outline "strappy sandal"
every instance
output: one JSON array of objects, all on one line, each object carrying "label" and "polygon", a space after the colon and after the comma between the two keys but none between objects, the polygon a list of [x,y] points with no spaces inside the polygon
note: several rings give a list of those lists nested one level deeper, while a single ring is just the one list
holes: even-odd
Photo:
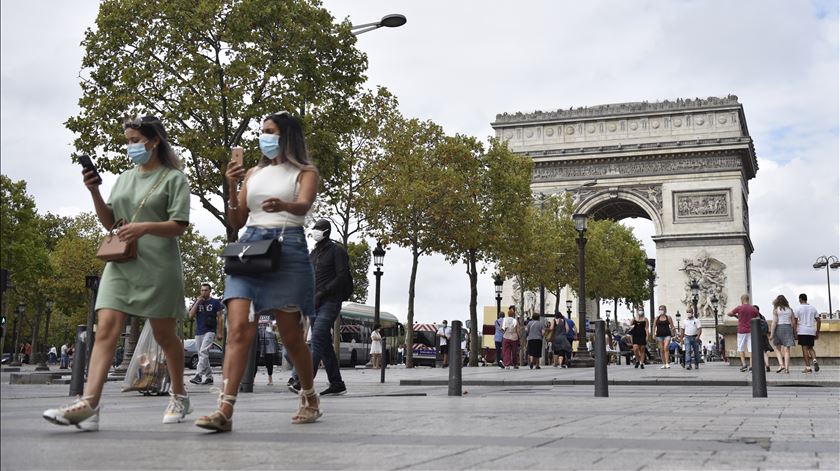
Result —
[{"label": "strappy sandal", "polygon": [[[198,418],[195,422],[196,426],[201,428],[218,432],[228,432],[232,430],[232,418],[227,416],[219,409],[209,415]],[[219,392],[219,398],[218,403],[220,408],[223,403],[228,404],[232,409],[236,402],[237,396],[224,394],[224,386],[227,382],[226,378],[223,383],[223,388]]]},{"label": "strappy sandal", "polygon": [[802,371],[802,373],[811,373],[812,371],[810,367],[805,367]]},{"label": "strappy sandal", "polygon": [[776,370],[776,373],[781,373],[786,369],[783,367],[784,366],[780,367]]},{"label": "strappy sandal", "polygon": [[292,424],[304,424],[313,423],[324,414],[319,410],[319,396],[313,387],[307,390],[302,389],[300,393],[300,401],[299,408],[295,416],[292,417]]}]

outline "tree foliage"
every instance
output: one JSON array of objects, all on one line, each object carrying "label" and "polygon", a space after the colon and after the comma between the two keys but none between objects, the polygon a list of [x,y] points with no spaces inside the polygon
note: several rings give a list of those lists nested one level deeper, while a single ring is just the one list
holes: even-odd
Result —
[{"label": "tree foliage", "polygon": [[[456,135],[445,140],[437,150],[437,159],[446,171],[446,188],[440,196],[440,206],[446,211],[440,215],[439,226],[447,236],[439,238],[439,251],[444,254],[450,263],[463,263],[469,280],[470,294],[470,325],[479,326],[477,310],[477,294],[478,264],[482,262],[497,262],[515,243],[518,231],[509,226],[519,222],[530,201],[530,191],[531,161],[511,152],[505,143],[492,138],[488,151],[476,138],[460,135]],[[472,348],[470,352],[470,366],[477,366],[479,348]],[[478,327],[470,330],[471,345],[479,345]]]},{"label": "tree foliage", "polygon": [[378,184],[384,176],[381,172],[385,169],[378,163],[383,159],[387,145],[385,141],[399,116],[396,99],[385,87],[378,87],[375,92],[367,90],[354,99],[351,103],[355,124],[349,132],[339,134],[337,143],[338,153],[337,166],[324,181],[323,190],[319,195],[320,204],[329,214],[336,232],[344,245],[349,247],[350,238],[356,234],[365,234],[368,225],[364,209],[370,188]]},{"label": "tree foliage", "polygon": [[[441,245],[441,211],[445,211],[439,197],[447,191],[445,170],[435,163],[435,154],[445,137],[442,128],[430,121],[400,118],[395,120],[385,140],[384,159],[366,167],[363,178],[369,178],[370,174],[387,176],[368,188],[362,213],[369,224],[368,233],[377,238],[385,245],[392,244],[409,249],[412,256],[412,266],[409,281],[406,332],[406,344],[410,346],[413,342],[414,305],[416,277],[420,257],[432,252]],[[406,367],[413,367],[413,352],[409,347],[406,351]]]},{"label": "tree foliage", "polygon": [[350,270],[354,280],[354,289],[349,301],[363,304],[367,301],[369,287],[368,272],[371,260],[371,250],[367,241],[363,240],[359,242],[351,242],[347,244],[347,249],[349,260]]},{"label": "tree foliage", "polygon": [[224,282],[223,263],[220,255],[223,245],[218,239],[211,242],[208,238],[196,231],[191,224],[178,240],[182,258],[185,295],[188,299],[194,299],[198,297],[201,283],[209,282],[216,296],[224,291]]},{"label": "tree foliage", "polygon": [[184,158],[191,192],[198,197],[203,207],[225,227],[229,241],[236,235],[226,220],[227,190],[223,176],[231,147],[240,146],[246,148],[246,164],[254,165],[259,157],[256,128],[261,118],[280,110],[291,110],[302,116],[310,152],[327,180],[337,167],[337,136],[353,127],[349,102],[365,79],[366,57],[355,48],[348,20],[336,25],[332,16],[315,0],[171,0],[163,3],[138,0],[106,0],[101,3],[95,27],[86,32],[82,45],[86,51],[82,62],[80,112],[65,123],[76,135],[76,151],[98,157],[98,167],[117,174],[131,165],[125,157],[120,118],[143,112],[162,118],[171,142]]}]

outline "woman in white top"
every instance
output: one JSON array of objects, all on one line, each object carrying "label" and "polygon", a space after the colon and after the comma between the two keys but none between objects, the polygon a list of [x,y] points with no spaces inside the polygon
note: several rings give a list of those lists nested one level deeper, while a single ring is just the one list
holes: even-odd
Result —
[{"label": "woman in white top", "polygon": [[381,362],[382,348],[381,343],[382,337],[380,331],[380,325],[376,324],[373,329],[371,333],[371,342],[370,351],[372,366],[375,370],[381,368]]},{"label": "woman in white top", "polygon": [[[299,409],[292,419],[293,424],[312,423],[320,417],[319,398],[313,387],[313,372],[311,354],[305,342],[302,324],[303,316],[310,317],[314,312],[314,276],[303,229],[305,217],[317,197],[318,171],[308,160],[301,126],[298,120],[286,111],[268,117],[263,121],[259,143],[263,158],[246,175],[244,167],[234,160],[229,164],[225,175],[229,189],[227,218],[231,226],[237,231],[247,223],[247,231],[239,238],[240,242],[276,239],[282,244],[279,267],[273,272],[253,276],[229,275],[226,279],[224,301],[227,306],[229,329],[223,369],[224,380],[218,410],[197,420],[195,425],[209,430],[231,431],[233,407],[257,327],[259,314],[273,314],[284,345],[296,369],[301,385]],[[244,177],[241,191],[237,191],[238,182]]]},{"label": "woman in white top", "polygon": [[780,367],[775,371],[778,373],[784,372],[789,374],[790,356],[790,349],[794,344],[794,328],[793,324],[796,320],[787,300],[782,294],[773,300],[773,316],[770,331],[772,335],[772,342],[777,347],[775,350]]}]

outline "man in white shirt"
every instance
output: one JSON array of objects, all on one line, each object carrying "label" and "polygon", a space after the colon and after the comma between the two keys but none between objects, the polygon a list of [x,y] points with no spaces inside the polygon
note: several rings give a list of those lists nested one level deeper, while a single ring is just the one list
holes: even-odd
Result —
[{"label": "man in white shirt", "polygon": [[803,293],[798,296],[800,304],[795,310],[794,315],[796,319],[795,328],[798,335],[798,341],[802,349],[803,355],[804,373],[810,373],[812,370],[810,366],[813,363],[813,371],[819,371],[820,368],[816,356],[814,348],[815,340],[818,339],[821,322],[817,310],[812,306],[807,303],[807,295]]},{"label": "man in white shirt", "polygon": [[451,328],[446,324],[448,324],[447,320],[443,320],[442,325],[437,332],[437,336],[440,340],[439,345],[440,352],[443,357],[443,367],[447,367],[449,358],[448,357],[448,342],[450,338],[451,334]]},{"label": "man in white shirt", "polygon": [[685,363],[686,370],[692,370],[691,357],[693,352],[694,360],[694,368],[699,369],[701,337],[702,331],[702,327],[699,319],[694,318],[693,307],[688,307],[687,312],[687,318],[685,322],[683,331],[684,335]]}]

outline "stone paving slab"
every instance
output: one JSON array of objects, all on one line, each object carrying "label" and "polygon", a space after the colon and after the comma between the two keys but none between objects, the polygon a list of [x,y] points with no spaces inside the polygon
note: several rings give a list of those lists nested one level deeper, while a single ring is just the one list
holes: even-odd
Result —
[{"label": "stone paving slab", "polygon": [[[84,433],[47,423],[39,415],[44,409],[68,402],[67,385],[7,385],[0,386],[0,470],[247,469],[421,469],[672,469],[837,469],[840,462],[840,387],[772,387],[767,398],[752,398],[750,386],[690,385],[610,385],[610,398],[595,398],[590,385],[492,386],[468,385],[464,397],[448,397],[446,386],[399,386],[401,379],[441,377],[443,370],[389,368],[386,383],[380,384],[378,370],[342,370],[350,394],[323,398],[324,418],[317,424],[298,426],[289,424],[298,399],[280,385],[268,387],[261,367],[253,394],[239,394],[232,434],[211,434],[192,426],[192,420],[215,409],[216,397],[207,386],[189,386],[195,411],[184,424],[164,425],[160,422],[168,398],[119,392],[119,383],[105,384],[100,433]],[[515,373],[491,368],[464,369],[466,375]],[[519,369],[517,377],[546,372]],[[593,374],[580,370],[566,370],[552,374]],[[319,387],[325,382],[319,373]]]}]

